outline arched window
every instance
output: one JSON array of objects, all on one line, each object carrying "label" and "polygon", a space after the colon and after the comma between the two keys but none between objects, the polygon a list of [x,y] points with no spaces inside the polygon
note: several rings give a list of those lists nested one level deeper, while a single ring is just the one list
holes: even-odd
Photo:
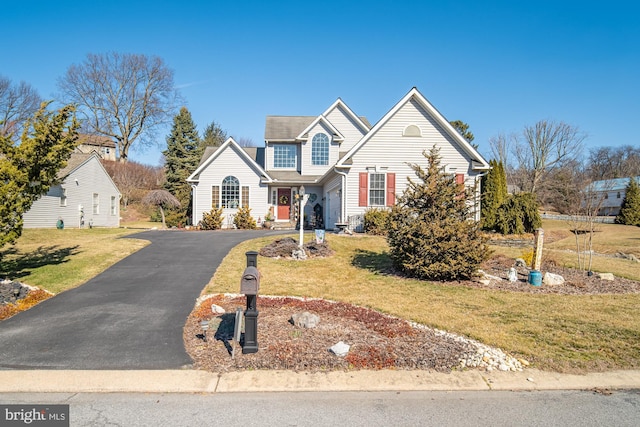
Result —
[{"label": "arched window", "polygon": [[329,139],[327,135],[323,133],[318,133],[313,137],[312,142],[312,148],[311,152],[312,162],[313,165],[328,165],[329,155]]},{"label": "arched window", "polygon": [[222,207],[235,209],[239,207],[239,200],[240,196],[239,185],[239,181],[236,177],[232,176],[226,176],[222,182]]},{"label": "arched window", "polygon": [[415,125],[409,125],[404,129],[403,136],[408,137],[421,137],[421,131],[419,127]]}]

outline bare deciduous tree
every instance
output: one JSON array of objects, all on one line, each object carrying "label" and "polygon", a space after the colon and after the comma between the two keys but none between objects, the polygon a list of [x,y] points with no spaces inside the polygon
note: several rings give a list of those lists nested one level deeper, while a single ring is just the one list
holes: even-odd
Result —
[{"label": "bare deciduous tree", "polygon": [[520,137],[516,138],[513,150],[519,168],[519,187],[525,191],[535,193],[538,189],[539,184],[552,169],[561,166],[565,163],[575,159],[582,150],[582,143],[586,137],[577,127],[561,122],[542,120],[531,126],[525,126]]},{"label": "bare deciduous tree", "polygon": [[619,147],[601,147],[590,151],[589,160],[589,172],[591,179],[595,181],[602,180],[640,176],[640,148],[627,145]]},{"label": "bare deciduous tree", "polygon": [[148,145],[153,143],[153,131],[157,126],[165,123],[171,119],[178,103],[179,97],[174,85],[173,73],[160,57],[132,54],[107,53],[109,54],[89,54],[83,63],[71,65],[64,76],[58,82],[64,101],[78,105],[79,110],[86,120],[84,125],[94,133],[110,137],[117,141],[118,161],[127,162],[129,149],[135,144]]},{"label": "bare deciduous tree", "polygon": [[101,162],[122,194],[122,204],[125,211],[129,203],[142,200],[143,195],[148,191],[160,188],[163,179],[161,175],[163,172],[161,167],[156,167],[145,165],[135,162],[122,163],[105,160]]},{"label": "bare deciduous tree", "polygon": [[39,95],[36,90],[26,83],[22,82],[15,84],[5,77],[0,76],[0,136],[7,136],[12,133],[15,138],[19,137],[21,127],[28,118],[31,117],[38,111],[43,100]]}]

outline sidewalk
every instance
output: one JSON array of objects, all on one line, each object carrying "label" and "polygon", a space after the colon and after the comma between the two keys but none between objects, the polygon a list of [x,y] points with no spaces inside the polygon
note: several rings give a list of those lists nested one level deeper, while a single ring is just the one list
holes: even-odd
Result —
[{"label": "sidewalk", "polygon": [[36,370],[20,371],[0,371],[0,393],[74,392],[167,393],[203,393],[317,391],[435,391],[552,390],[625,389],[640,389],[640,371],[615,371],[582,375],[571,375],[528,369],[522,372],[492,372],[470,371],[447,373],[439,373],[423,371],[365,371],[316,373],[284,371],[248,371],[220,374],[194,370],[148,370],[90,371],[63,370],[47,371]]}]

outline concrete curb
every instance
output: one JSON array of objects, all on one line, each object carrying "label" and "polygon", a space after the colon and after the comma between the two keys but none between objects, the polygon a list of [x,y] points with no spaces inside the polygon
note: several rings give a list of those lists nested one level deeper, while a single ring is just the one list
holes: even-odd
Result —
[{"label": "concrete curb", "polygon": [[615,371],[582,375],[571,375],[528,369],[522,372],[493,372],[471,371],[444,373],[421,371],[401,371],[385,370],[377,371],[327,372],[319,373],[284,371],[246,371],[221,374],[192,370],[78,371],[73,370],[45,371],[32,370],[26,371],[0,371],[0,393],[14,393],[18,392],[39,393],[67,392],[74,393],[201,393],[321,391],[472,391],[509,390],[577,390],[600,389],[640,389],[640,371]]}]

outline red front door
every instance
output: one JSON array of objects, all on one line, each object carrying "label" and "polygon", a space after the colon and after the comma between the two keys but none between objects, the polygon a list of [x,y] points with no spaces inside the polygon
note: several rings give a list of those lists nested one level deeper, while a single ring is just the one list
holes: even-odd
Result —
[{"label": "red front door", "polygon": [[277,220],[290,220],[291,196],[291,188],[279,188],[277,191]]}]

